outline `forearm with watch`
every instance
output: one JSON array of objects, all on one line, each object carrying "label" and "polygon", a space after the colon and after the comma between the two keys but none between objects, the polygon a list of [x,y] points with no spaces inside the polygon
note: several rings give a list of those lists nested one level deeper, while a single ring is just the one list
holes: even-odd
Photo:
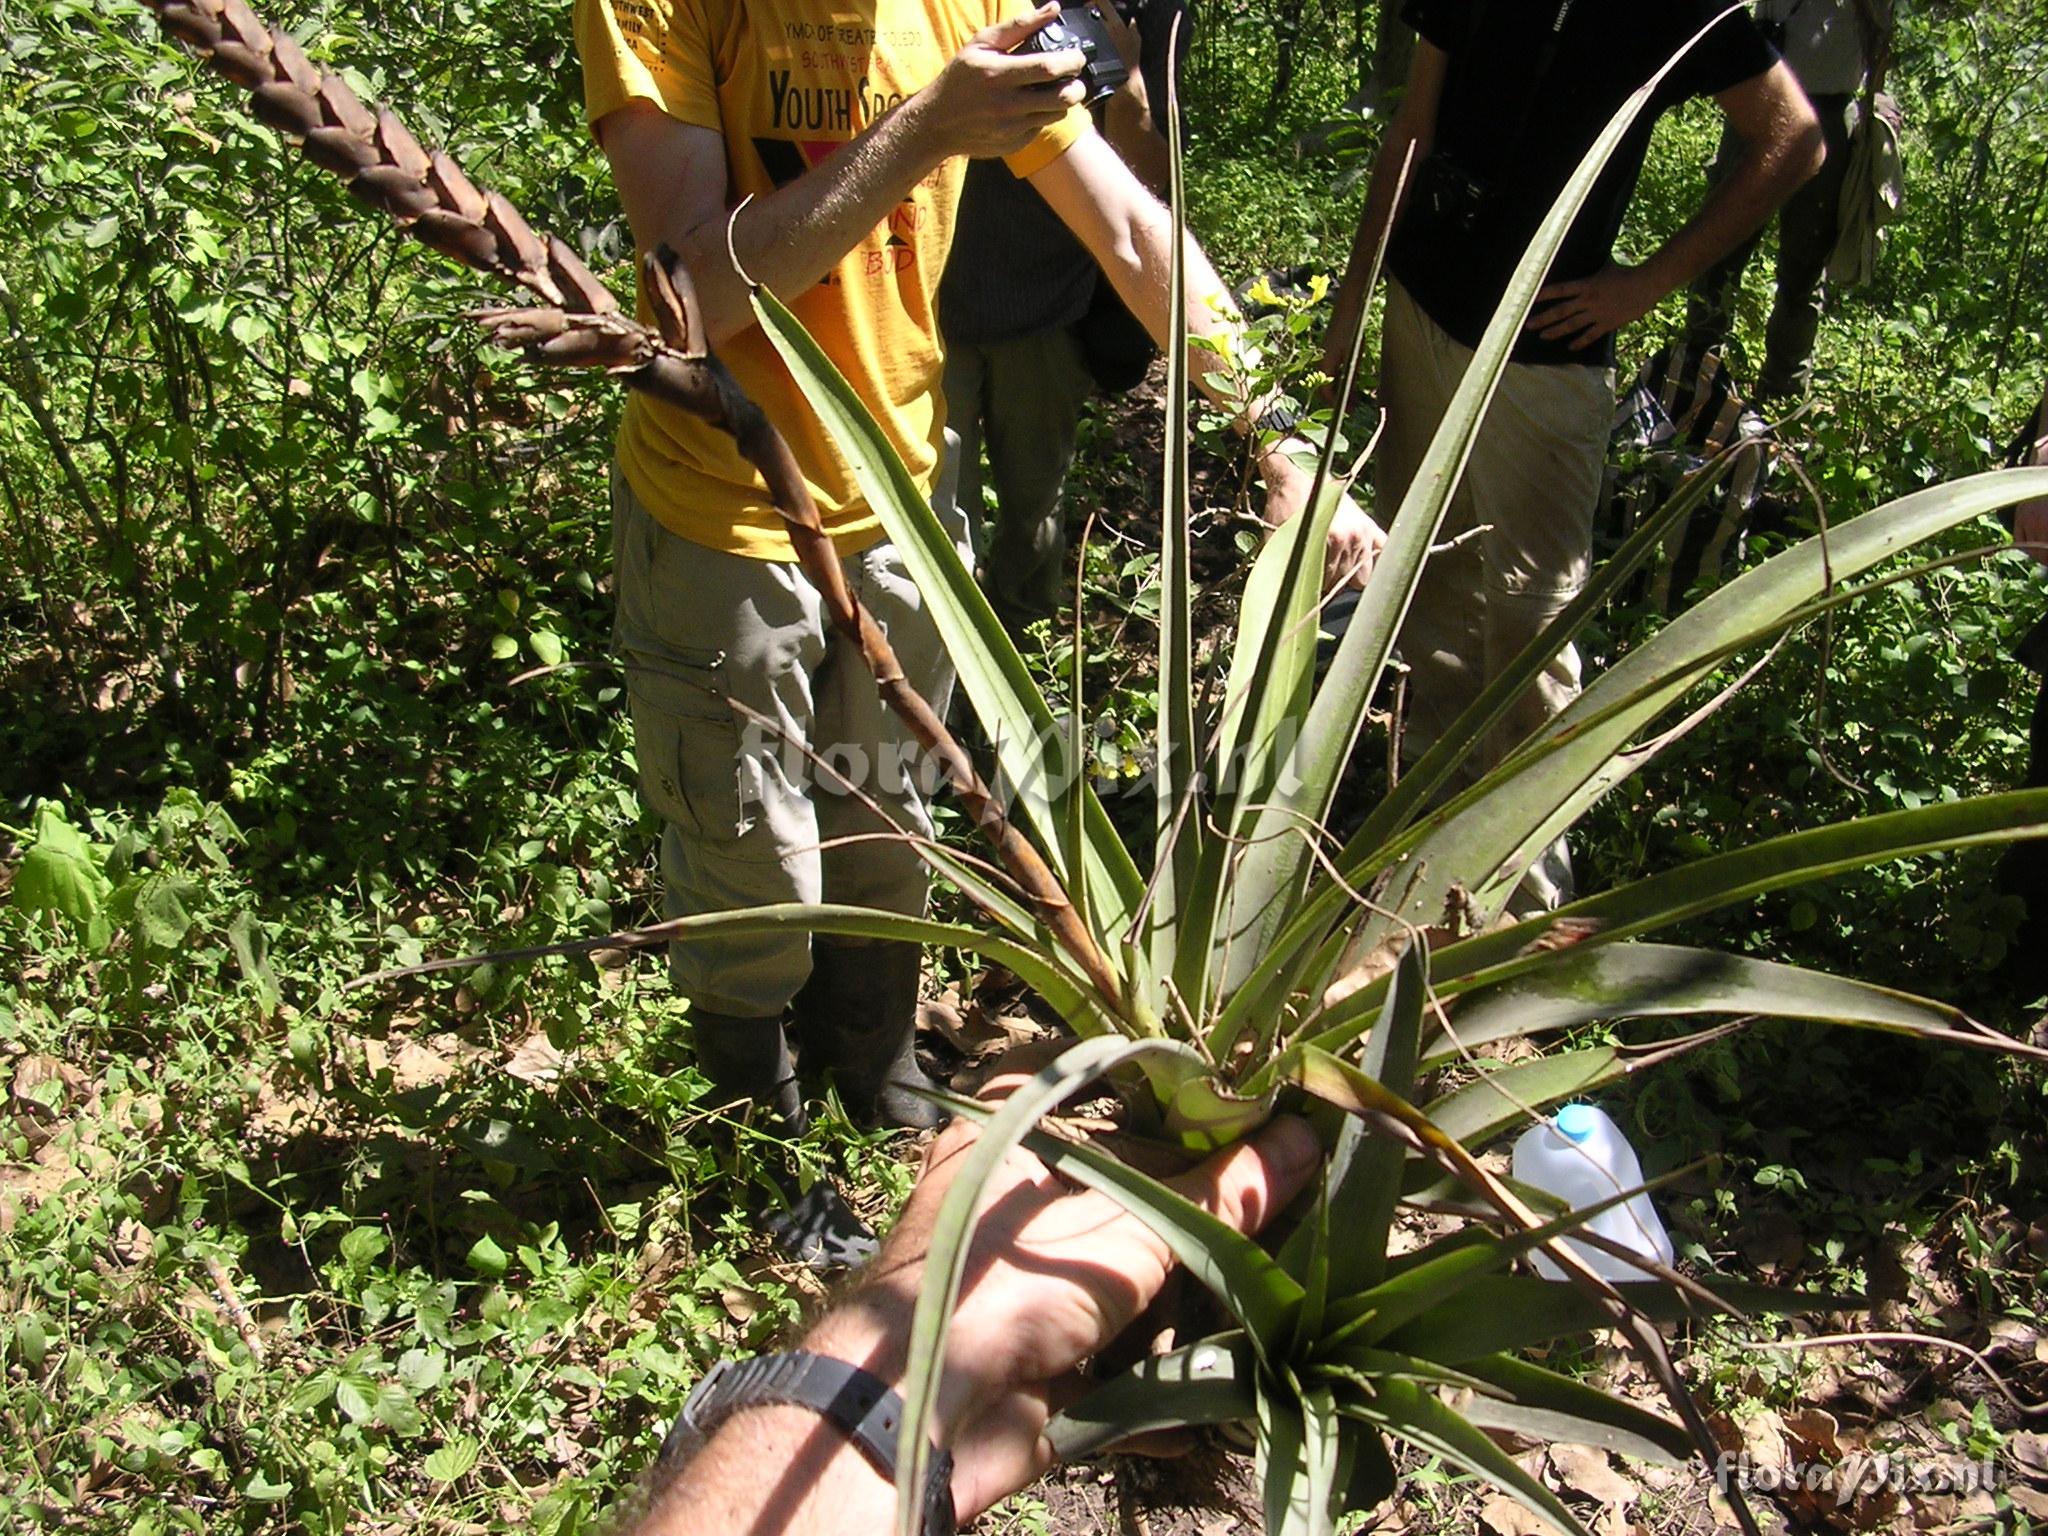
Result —
[{"label": "forearm with watch", "polygon": [[[807,1333],[800,1354],[728,1368],[700,1384],[636,1516],[620,1526],[632,1536],[825,1536],[888,1530],[894,1514],[893,1461],[906,1351],[937,1213],[975,1130],[959,1120],[928,1149],[926,1166],[899,1221],[857,1289]],[[1174,1259],[1150,1229],[1099,1193],[1076,1189],[1027,1152],[1011,1151],[988,1182],[951,1325],[932,1428],[941,1480],[925,1490],[926,1530],[940,1536],[1036,1478],[1052,1461],[1044,1431],[1058,1399],[1080,1388],[1075,1369],[1124,1331],[1159,1292]],[[1168,1180],[1179,1193],[1240,1232],[1253,1233],[1305,1186],[1322,1153],[1306,1121],[1279,1116],[1252,1137]]]},{"label": "forearm with watch", "polygon": [[[664,1457],[688,1458],[686,1466],[647,1513],[639,1536],[696,1536],[732,1532],[883,1531],[891,1525],[895,1508],[894,1475],[902,1415],[900,1339],[908,1334],[908,1316],[886,1325],[861,1297],[823,1319],[797,1351],[722,1363],[700,1380],[663,1450]],[[946,1447],[972,1399],[957,1388],[942,1390],[936,1450],[925,1490],[923,1530],[930,1536],[952,1536],[957,1527],[953,1461]]]}]

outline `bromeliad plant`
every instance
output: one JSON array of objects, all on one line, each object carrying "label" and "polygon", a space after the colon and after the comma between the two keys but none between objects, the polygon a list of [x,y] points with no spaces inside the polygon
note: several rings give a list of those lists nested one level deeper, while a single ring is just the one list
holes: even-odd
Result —
[{"label": "bromeliad plant", "polygon": [[[1707,910],[1880,859],[2048,832],[2048,790],[1999,795],[1825,827],[1730,851],[1515,924],[1498,916],[1530,861],[1607,791],[1713,712],[1712,702],[1644,735],[1721,667],[1896,576],[1872,575],[1901,552],[2000,506],[2048,491],[2048,471],[1984,475],[1888,503],[1733,580],[1595,680],[1572,706],[1467,789],[1453,780],[1524,688],[1712,488],[1709,469],[1647,523],[1338,847],[1324,830],[1333,799],[1491,392],[1569,222],[1655,81],[1616,113],[1525,254],[1407,497],[1326,676],[1315,677],[1324,542],[1343,485],[1326,442],[1309,510],[1272,536],[1249,571],[1222,698],[1203,709],[1192,664],[1184,273],[1175,265],[1161,565],[1155,812],[1148,851],[1124,844],[1089,783],[1079,698],[1056,717],[918,489],[862,404],[786,308],[757,289],[755,310],[910,566],[1000,765],[998,795],[903,677],[885,637],[852,597],[788,448],[708,351],[686,273],[660,252],[642,266],[656,328],[631,320],[563,242],[537,237],[519,216],[233,0],[157,0],[164,25],[254,94],[256,110],[362,198],[444,254],[517,283],[544,303],[482,314],[497,341],[545,361],[601,367],[720,424],[761,472],[808,573],[912,733],[932,752],[1001,866],[925,841],[919,853],[983,915],[981,925],[822,904],[700,915],[591,944],[656,943],[691,931],[786,928],[951,945],[1011,968],[1065,1019],[1079,1041],[1000,1107],[954,1104],[986,1126],[941,1215],[917,1326],[901,1467],[905,1490],[921,1488],[934,1374],[985,1174],[1019,1141],[1150,1222],[1224,1307],[1226,1328],[1130,1371],[1055,1423],[1054,1438],[1071,1455],[1153,1427],[1234,1422],[1252,1427],[1269,1533],[1323,1533],[1392,1489],[1389,1439],[1413,1444],[1500,1487],[1569,1532],[1575,1517],[1485,1434],[1499,1428],[1663,1457],[1712,1447],[1653,1324],[1717,1307],[1835,1303],[1725,1287],[1714,1293],[1644,1260],[1645,1280],[1617,1291],[1557,1240],[1581,1219],[1486,1172],[1473,1153],[1545,1107],[1716,1039],[1727,1023],[1646,1045],[1579,1045],[1483,1073],[1428,1099],[1433,1072],[1484,1047],[1599,1020],[1723,1015],[1824,1019],[1983,1049],[2027,1051],[1940,1003],[1784,965],[1643,941],[1653,931]],[[1104,1078],[1122,1095],[1132,1127],[1202,1150],[1244,1136],[1290,1095],[1344,1111],[1313,1205],[1268,1248],[1241,1237],[1103,1151],[1041,1137],[1035,1123],[1065,1096]],[[1519,1357],[1529,1345],[1608,1324],[1622,1329],[1666,1388],[1676,1420],[1613,1398]],[[1391,1256],[1388,1234],[1404,1201],[1466,1212],[1469,1224],[1417,1252]],[[1549,1283],[1512,1266],[1541,1244],[1570,1278]]]}]

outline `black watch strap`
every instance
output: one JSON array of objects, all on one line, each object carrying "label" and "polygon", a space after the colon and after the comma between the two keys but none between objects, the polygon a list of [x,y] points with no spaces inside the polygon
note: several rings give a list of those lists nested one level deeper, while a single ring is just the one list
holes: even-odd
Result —
[{"label": "black watch strap", "polygon": [[1284,436],[1293,432],[1301,420],[1300,414],[1283,400],[1277,400],[1254,422],[1254,429],[1257,433]]},{"label": "black watch strap", "polygon": [[[900,1396],[871,1372],[838,1360],[799,1351],[738,1360],[721,1360],[697,1382],[664,1446],[664,1457],[683,1443],[707,1439],[724,1419],[747,1407],[794,1404],[814,1410],[838,1427],[886,1480],[895,1483],[898,1439],[905,1409]],[[922,1529],[926,1536],[955,1536],[957,1524],[951,1489],[952,1457],[944,1448],[934,1449],[924,1492]]]}]

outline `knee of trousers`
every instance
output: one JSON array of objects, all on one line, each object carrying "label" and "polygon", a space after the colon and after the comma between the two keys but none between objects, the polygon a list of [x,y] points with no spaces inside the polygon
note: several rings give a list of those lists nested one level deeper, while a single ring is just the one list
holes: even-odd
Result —
[{"label": "knee of trousers", "polygon": [[[740,1017],[778,1016],[810,975],[811,936],[798,929],[745,933],[713,929],[672,940],[667,950],[673,990],[701,1006]],[[780,864],[734,864],[682,827],[665,827],[662,841],[663,911],[670,918],[819,899],[815,857],[793,869]]]}]

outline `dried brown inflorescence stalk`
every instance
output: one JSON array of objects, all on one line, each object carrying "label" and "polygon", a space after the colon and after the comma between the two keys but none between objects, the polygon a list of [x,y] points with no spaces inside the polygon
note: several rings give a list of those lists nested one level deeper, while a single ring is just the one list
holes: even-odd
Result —
[{"label": "dried brown inflorescence stalk", "polygon": [[479,189],[445,151],[427,152],[390,109],[371,110],[339,76],[319,70],[290,36],[266,27],[244,0],[152,0],[166,31],[204,55],[228,78],[252,93],[256,116],[297,142],[310,160],[344,180],[350,193],[435,250],[466,265],[512,281],[544,301],[544,305],[491,309],[476,315],[497,344],[542,363],[603,368],[633,387],[672,402],[731,435],[743,456],[759,471],[807,575],[819,590],[837,628],[857,643],[885,701],[940,764],[971,818],[994,845],[1006,869],[1112,1009],[1120,1001],[1117,981],[1051,869],[1014,825],[930,705],[909,683],[883,632],[847,587],[839,559],[788,444],[710,350],[693,288],[680,260],[665,247],[643,259],[642,276],[657,328],[629,316],[570,246],[556,236],[540,237],[502,194]]}]

